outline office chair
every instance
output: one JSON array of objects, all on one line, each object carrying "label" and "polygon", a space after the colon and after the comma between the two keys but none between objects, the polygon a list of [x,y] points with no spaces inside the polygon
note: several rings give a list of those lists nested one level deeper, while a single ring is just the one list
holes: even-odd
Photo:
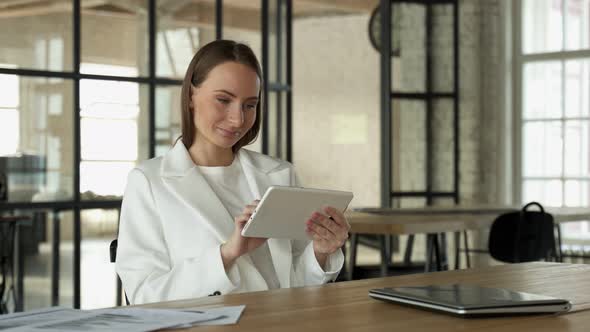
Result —
[{"label": "office chair", "polygon": [[[118,239],[114,239],[110,244],[109,248],[110,260],[111,264],[116,262],[117,249],[118,243]],[[122,292],[122,286],[121,281],[118,275],[117,276],[117,293],[116,302],[117,306],[120,306],[122,302],[121,294]],[[131,304],[130,303],[125,293],[125,300],[127,305]]]},{"label": "office chair", "polygon": [[[554,221],[552,215],[545,212],[541,204],[536,202],[532,202],[525,205],[521,211],[508,213],[503,214],[496,218],[491,228],[488,241],[489,252],[492,257],[497,260],[508,263],[528,262],[542,260],[554,260],[559,261],[560,257],[554,234]],[[540,211],[530,211],[529,208],[533,206],[538,207]]]}]

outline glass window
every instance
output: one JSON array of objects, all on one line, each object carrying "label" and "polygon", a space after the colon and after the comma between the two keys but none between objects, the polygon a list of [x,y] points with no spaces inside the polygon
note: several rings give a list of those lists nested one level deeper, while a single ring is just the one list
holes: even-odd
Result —
[{"label": "glass window", "polygon": [[535,122],[525,122],[523,126],[523,176],[527,177],[536,176],[561,176],[563,165],[563,159],[562,125],[560,121],[537,121]]},{"label": "glass window", "polygon": [[5,155],[12,155],[17,154],[19,138],[19,129],[20,125],[19,120],[19,100],[20,96],[19,89],[19,80],[18,76],[0,74],[0,91],[2,91],[2,98],[0,98],[0,132],[5,133],[2,140],[0,140],[0,156]]},{"label": "glass window", "polygon": [[[147,132],[148,125],[147,114],[147,87],[131,82],[104,81],[94,80],[80,80],[81,150],[80,179],[80,190],[83,199],[104,199],[122,196],[125,186],[128,173],[138,162],[148,158],[147,149],[148,145]],[[121,76],[117,70],[135,75],[134,68],[94,64],[82,64],[81,69],[89,66]],[[105,177],[110,180],[104,182]]]},{"label": "glass window", "polygon": [[156,146],[156,156],[161,156],[166,153],[181,135],[181,86],[157,86],[156,89],[155,124],[156,130],[155,134]]},{"label": "glass window", "polygon": [[[81,68],[82,73],[102,75],[137,76],[148,76],[148,37],[147,4],[146,0],[112,2],[107,5],[93,0],[82,0],[81,35],[81,61],[88,64]],[[128,67],[133,70],[123,70],[119,68],[114,71],[99,65],[89,65],[90,63],[124,67]]]},{"label": "glass window", "polygon": [[57,71],[72,71],[72,1],[62,1],[58,3],[51,1],[27,1],[26,7],[18,1],[11,1],[0,6],[0,45],[2,45],[2,52],[0,52],[0,67],[6,67],[2,64],[9,64],[21,68]]},{"label": "glass window", "polygon": [[198,2],[182,0],[171,2],[157,1],[156,68],[156,75],[162,77],[178,78],[182,79],[193,56],[201,46],[215,39],[215,2]]},{"label": "glass window", "polygon": [[[590,206],[588,191],[590,180],[590,95],[590,70],[588,57],[582,52],[570,52],[589,49],[588,28],[590,5],[590,0],[522,0],[522,38],[523,51],[521,55],[522,67],[517,69],[522,71],[522,159],[522,202],[535,200],[549,206]],[[563,226],[564,238],[590,237],[590,229],[587,222]]]},{"label": "glass window", "polygon": [[[261,43],[262,39],[261,30],[261,1],[228,1],[223,3],[223,38],[236,40],[245,43],[251,47],[259,60],[261,62]],[[276,23],[276,13],[272,11],[276,6],[276,1],[269,1],[269,10],[272,16],[269,18],[270,30]],[[275,45],[271,43],[269,46],[269,50],[275,51]],[[269,37],[273,38],[272,30]]]},{"label": "glass window", "polygon": [[566,34],[567,38],[565,40],[566,43],[565,48],[569,50],[588,49],[589,45],[590,0],[567,0],[566,3],[567,8],[565,12],[566,14],[565,21],[566,19]]},{"label": "glass window", "polygon": [[2,135],[0,142],[0,172],[7,173],[8,185],[8,202],[50,201],[71,199],[73,186],[73,145],[72,84],[70,80],[22,77],[11,75],[0,75],[0,89],[10,92],[8,98],[0,98],[0,131]]},{"label": "glass window", "polygon": [[579,60],[571,60],[565,62],[565,117],[590,117],[590,105],[589,101],[590,97],[590,60],[586,59]]},{"label": "glass window", "polygon": [[581,207],[586,206],[590,203],[589,194],[590,185],[590,181],[568,180],[565,183],[564,191],[565,190],[564,196],[565,200],[565,206],[577,207]]},{"label": "glass window", "polygon": [[523,119],[546,118],[558,118],[562,116],[562,76],[561,63],[556,61],[550,62],[528,63],[524,66],[523,85]]},{"label": "glass window", "polygon": [[58,286],[59,290],[59,306],[72,307],[73,275],[72,271],[73,253],[73,238],[72,234],[73,226],[73,212],[61,210],[57,211],[49,209],[29,212],[32,217],[31,225],[19,228],[20,236],[20,243],[26,256],[24,260],[23,288],[24,294],[24,310],[27,311],[51,306],[52,241],[55,237],[60,243],[58,256],[60,261]]},{"label": "glass window", "polygon": [[564,157],[565,161],[564,166],[564,174],[567,176],[581,176],[590,178],[590,163],[589,165],[590,152],[589,121],[582,121],[573,120],[565,122],[565,150]]},{"label": "glass window", "polygon": [[562,206],[563,194],[562,181],[558,180],[549,180],[545,181],[537,180],[525,180],[523,184],[523,202],[528,202],[535,201],[547,206]]},{"label": "glass window", "polygon": [[268,9],[269,13],[268,19],[269,39],[268,64],[268,80],[272,83],[284,83],[286,79],[286,59],[285,55],[286,49],[286,8],[284,1],[279,0],[275,1],[269,1]]},{"label": "glass window", "polygon": [[81,309],[94,309],[116,306],[116,288],[117,276],[115,270],[115,264],[111,263],[108,249],[111,241],[117,237],[119,210],[95,209],[81,211],[81,226],[82,231],[81,252],[81,269],[80,273],[83,292],[81,298]]},{"label": "glass window", "polygon": [[522,0],[522,41],[523,53],[533,53],[557,51],[562,50],[563,36],[563,0]]}]

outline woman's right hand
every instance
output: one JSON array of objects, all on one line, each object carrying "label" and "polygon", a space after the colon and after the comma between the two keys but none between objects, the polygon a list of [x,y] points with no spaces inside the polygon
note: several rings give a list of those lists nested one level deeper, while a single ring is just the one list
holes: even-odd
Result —
[{"label": "woman's right hand", "polygon": [[226,270],[229,270],[234,263],[236,259],[243,255],[252,251],[261,246],[268,238],[243,237],[241,233],[245,225],[253,213],[260,200],[256,200],[244,208],[241,215],[234,218],[235,220],[234,230],[229,240],[221,246],[221,254],[224,266]]}]

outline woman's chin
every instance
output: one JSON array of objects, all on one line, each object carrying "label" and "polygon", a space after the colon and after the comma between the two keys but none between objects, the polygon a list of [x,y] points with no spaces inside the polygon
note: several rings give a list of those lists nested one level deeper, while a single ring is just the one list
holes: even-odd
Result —
[{"label": "woman's chin", "polygon": [[232,148],[239,140],[240,139],[223,137],[221,139],[217,140],[216,145],[217,145],[222,148]]}]

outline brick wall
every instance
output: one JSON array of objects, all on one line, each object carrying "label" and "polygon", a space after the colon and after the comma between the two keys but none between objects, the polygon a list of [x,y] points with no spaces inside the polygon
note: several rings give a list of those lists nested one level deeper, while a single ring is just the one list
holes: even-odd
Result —
[{"label": "brick wall", "polygon": [[[358,193],[357,205],[379,205],[379,179],[371,173],[379,170],[379,138],[375,134],[379,129],[379,60],[367,37],[369,15],[357,15],[299,19],[294,22],[294,151],[295,161],[305,181],[318,186],[347,187]],[[500,195],[502,146],[504,115],[503,102],[502,33],[501,0],[460,1],[460,190],[462,203],[494,203]],[[394,190],[425,190],[425,106],[423,102],[410,100],[396,100],[393,105],[393,120]],[[418,5],[403,5],[399,24],[401,56],[393,59],[393,75],[394,89],[401,91],[425,91],[425,9]],[[434,102],[433,123],[433,185],[435,190],[448,191],[453,189],[453,156],[452,103],[446,98]],[[452,11],[450,6],[439,6],[433,10],[433,90],[446,93],[452,89],[453,58]],[[362,137],[356,144],[334,144],[328,125],[335,116],[354,113],[359,119],[364,117],[367,127],[360,126],[357,134]],[[424,200],[406,199],[400,205],[409,206],[424,204]],[[345,165],[333,166],[343,158]]]}]

